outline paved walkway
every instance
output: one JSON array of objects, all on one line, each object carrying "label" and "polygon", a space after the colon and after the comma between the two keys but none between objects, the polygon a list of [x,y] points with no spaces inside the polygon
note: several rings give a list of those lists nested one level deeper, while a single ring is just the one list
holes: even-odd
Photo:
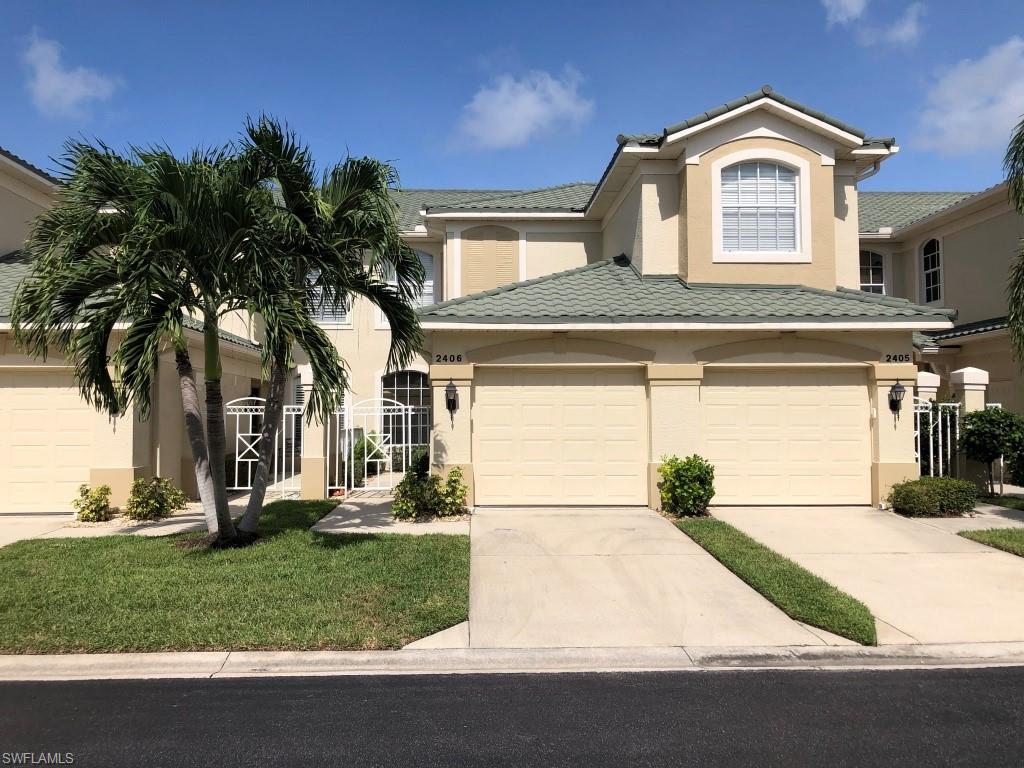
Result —
[{"label": "paved walkway", "polygon": [[537,648],[655,646],[826,645],[832,638],[794,622],[723,567],[664,518],[645,508],[588,509],[477,509],[472,518],[469,642],[471,648]]},{"label": "paved walkway", "polygon": [[728,522],[864,602],[876,616],[880,644],[1024,641],[1024,559],[981,545],[925,522],[866,507],[724,507],[711,510],[713,515]]},{"label": "paved walkway", "polygon": [[419,535],[435,534],[470,535],[470,520],[434,520],[423,522],[402,521],[396,520],[391,516],[392,497],[389,492],[377,493],[356,494],[339,503],[338,507],[314,525],[311,530],[323,533],[334,534],[354,533],[363,534],[376,534],[385,533]]}]

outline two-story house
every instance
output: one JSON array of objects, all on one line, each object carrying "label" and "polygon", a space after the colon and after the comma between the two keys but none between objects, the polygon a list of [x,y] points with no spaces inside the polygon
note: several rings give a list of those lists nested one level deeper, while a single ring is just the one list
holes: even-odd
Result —
[{"label": "two-story house", "polygon": [[[430,277],[421,315],[427,339],[426,355],[402,372],[385,372],[387,336],[375,311],[357,303],[344,317],[325,319],[353,373],[353,400],[383,396],[414,405],[433,404],[429,443],[436,471],[461,466],[477,505],[599,505],[656,503],[657,468],[663,455],[700,453],[716,465],[716,503],[877,504],[894,482],[916,475],[912,413],[892,414],[888,396],[898,382],[910,388],[916,376],[914,334],[951,330],[952,303],[930,301],[921,306],[888,294],[863,291],[857,184],[897,151],[893,139],[866,137],[863,131],[788,99],[766,88],[651,134],[621,136],[600,181],[524,191],[407,190],[397,194],[406,240],[419,252]],[[303,494],[322,495],[331,459],[319,436],[308,433],[303,458]]]},{"label": "two-story house", "polygon": [[869,192],[861,194],[861,289],[883,295],[902,297],[929,306],[954,308],[959,312],[954,329],[923,334],[914,339],[919,365],[947,382],[951,371],[970,366],[989,372],[988,400],[1020,413],[1024,408],[1020,365],[1013,359],[1007,331],[1007,276],[1024,239],[1024,218],[1009,204],[1005,182],[978,193]]}]

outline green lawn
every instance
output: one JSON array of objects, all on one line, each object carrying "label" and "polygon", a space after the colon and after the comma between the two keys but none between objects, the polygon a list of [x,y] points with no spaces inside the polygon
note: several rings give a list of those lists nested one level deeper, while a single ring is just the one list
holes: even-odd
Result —
[{"label": "green lawn", "polygon": [[1024,498],[1013,496],[983,496],[978,499],[978,504],[987,504],[996,505],[1019,510],[1024,510]]},{"label": "green lawn", "polygon": [[959,534],[964,537],[998,549],[1006,551],[1012,554],[1024,557],[1024,528],[1004,528],[1002,529],[990,529],[971,531],[963,531]]},{"label": "green lawn", "polygon": [[713,518],[687,518],[676,521],[678,527],[736,575],[794,619],[866,645],[877,644],[874,617],[864,604],[793,562],[761,544],[727,523]]},{"label": "green lawn", "polygon": [[87,539],[23,540],[0,550],[0,652],[73,652],[244,649],[390,649],[466,620],[468,614],[469,538],[463,535],[329,535],[310,532],[307,528],[337,505],[334,501],[280,501],[268,505],[261,521],[262,539],[248,548],[223,550],[189,549],[175,545],[183,538],[200,538],[202,533],[163,538],[117,535]]}]

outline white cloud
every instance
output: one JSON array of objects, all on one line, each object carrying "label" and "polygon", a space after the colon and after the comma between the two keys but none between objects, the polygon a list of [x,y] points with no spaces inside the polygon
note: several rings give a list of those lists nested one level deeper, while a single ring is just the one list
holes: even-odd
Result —
[{"label": "white cloud", "polygon": [[1000,149],[1006,146],[1012,130],[1024,112],[1024,38],[1013,36],[1005,42],[993,47],[979,59],[964,59],[940,76],[927,93],[925,107],[920,116],[919,139],[921,146],[947,154],[961,154],[984,149]]},{"label": "white cloud", "polygon": [[545,71],[533,71],[519,79],[507,74],[496,77],[491,83],[480,88],[469,103],[464,106],[458,133],[480,149],[496,149],[522,146],[537,136],[558,128],[577,128],[589,119],[593,111],[593,101],[584,97],[578,92],[583,78],[575,69],[567,68],[561,77],[556,77]]},{"label": "white cloud", "polygon": [[908,6],[903,13],[890,24],[884,27],[867,27],[860,30],[858,34],[858,41],[864,45],[872,45],[878,43],[885,43],[893,45],[910,45],[917,42],[920,37],[922,30],[921,22],[925,12],[925,5],[919,1]]},{"label": "white cloud", "polygon": [[847,24],[861,17],[866,9],[867,4],[867,0],[821,0],[826,11],[828,26]]},{"label": "white cloud", "polygon": [[27,86],[34,104],[44,114],[50,116],[81,116],[84,107],[89,103],[109,99],[120,84],[120,79],[83,67],[68,68],[61,62],[61,46],[56,41],[40,37],[34,32],[22,58],[30,71]]}]

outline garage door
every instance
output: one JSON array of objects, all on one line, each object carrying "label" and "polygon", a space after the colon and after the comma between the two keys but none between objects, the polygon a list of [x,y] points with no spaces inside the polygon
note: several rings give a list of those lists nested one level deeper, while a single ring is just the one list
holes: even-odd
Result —
[{"label": "garage door", "polygon": [[474,481],[477,505],[646,505],[647,441],[646,389],[640,373],[632,370],[545,370],[481,368],[476,373],[472,411]]},{"label": "garage door", "polygon": [[858,370],[808,371],[801,372],[706,371],[701,391],[701,429],[703,453],[715,466],[716,504],[870,504],[870,411],[866,374]]},{"label": "garage door", "polygon": [[68,372],[0,371],[0,512],[42,512],[71,511],[70,503],[81,483],[88,482],[92,442],[93,410],[81,400]]}]

